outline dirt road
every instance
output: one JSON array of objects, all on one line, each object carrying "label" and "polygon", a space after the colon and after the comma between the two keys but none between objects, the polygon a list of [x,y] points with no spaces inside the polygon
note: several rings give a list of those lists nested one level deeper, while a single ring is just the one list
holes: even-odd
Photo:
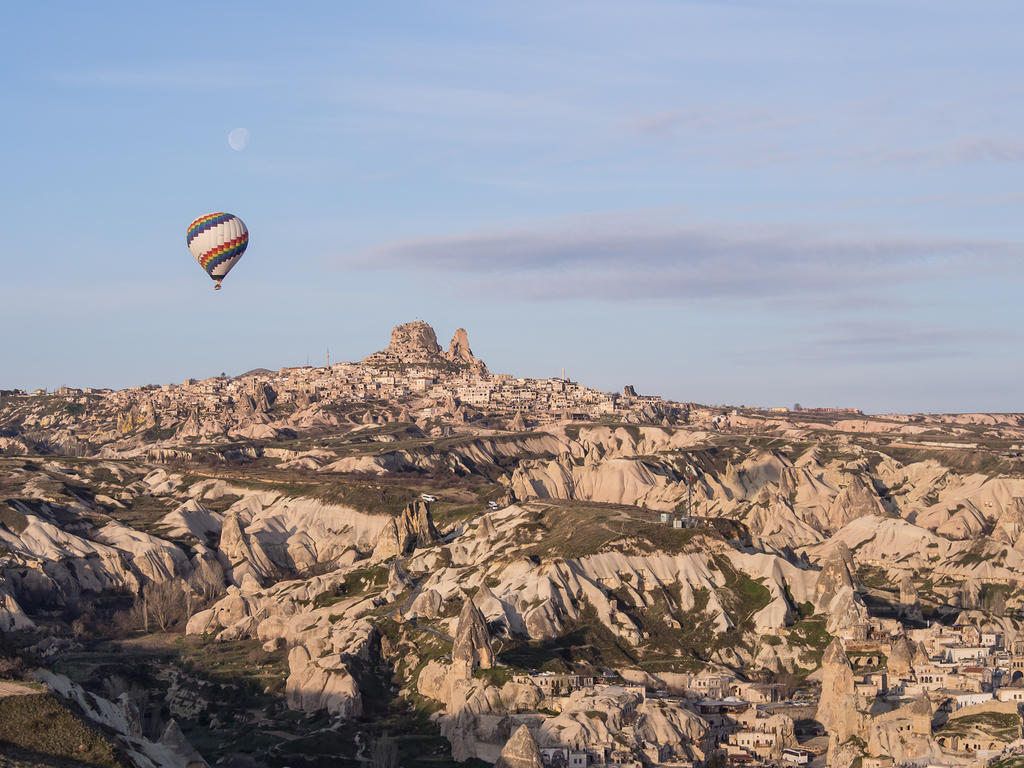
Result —
[{"label": "dirt road", "polygon": [[39,689],[24,683],[0,680],[0,698],[22,695],[35,694],[42,693]]}]

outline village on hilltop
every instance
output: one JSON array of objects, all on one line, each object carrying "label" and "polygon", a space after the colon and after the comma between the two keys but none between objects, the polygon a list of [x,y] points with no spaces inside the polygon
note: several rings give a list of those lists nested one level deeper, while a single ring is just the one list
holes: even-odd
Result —
[{"label": "village on hilltop", "polygon": [[[442,738],[454,764],[477,758],[511,768],[695,768],[802,765],[872,768],[1017,766],[1024,761],[1024,416],[1017,414],[864,414],[856,408],[710,406],[640,395],[630,385],[610,394],[562,377],[538,379],[491,373],[459,329],[445,350],[429,325],[420,321],[394,327],[388,347],[363,359],[140,387],[0,393],[0,629],[16,641],[7,669],[25,668],[117,736],[121,747],[167,768],[203,763],[190,738],[227,761],[254,726],[269,735],[261,759],[298,761],[303,729],[315,726],[373,741],[398,710],[430,718],[423,740]],[[193,654],[187,671],[170,661],[145,691],[123,689],[109,643],[129,661],[156,626]],[[213,716],[235,685],[195,671],[237,644],[270,697],[262,705]],[[363,747],[342,739],[345,759],[359,763]],[[97,657],[108,673],[74,675]]]}]

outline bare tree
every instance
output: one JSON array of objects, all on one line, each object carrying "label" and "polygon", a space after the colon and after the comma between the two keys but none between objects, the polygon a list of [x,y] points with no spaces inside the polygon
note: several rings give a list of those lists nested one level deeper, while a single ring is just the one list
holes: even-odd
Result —
[{"label": "bare tree", "polygon": [[198,597],[202,604],[208,604],[222,595],[225,590],[223,572],[206,560],[201,560],[189,579],[189,585]]},{"label": "bare tree", "polygon": [[157,582],[148,582],[142,590],[141,603],[141,616],[144,629],[148,633],[151,620],[161,631],[166,631],[175,623],[185,617],[188,607],[188,596],[191,592],[187,584],[181,579],[172,579],[167,581]]}]

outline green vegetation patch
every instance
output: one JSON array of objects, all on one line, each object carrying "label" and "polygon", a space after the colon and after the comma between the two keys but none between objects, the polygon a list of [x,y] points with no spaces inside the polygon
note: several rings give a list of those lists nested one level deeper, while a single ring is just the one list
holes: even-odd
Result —
[{"label": "green vegetation patch", "polygon": [[[962,473],[979,473],[993,476],[1020,471],[1020,463],[1003,457],[997,453],[980,447],[960,450],[954,449],[938,449],[930,447],[906,447],[889,445],[884,449],[886,454],[903,464],[932,460],[949,469]],[[957,438],[943,433],[942,442],[956,442]]]},{"label": "green vegetation patch", "polygon": [[0,698],[0,746],[18,748],[51,757],[63,758],[96,766],[108,766],[112,768],[122,765],[114,746],[103,734],[71,712],[68,707],[51,694],[32,694]]},{"label": "green vegetation patch", "polygon": [[725,580],[724,587],[719,593],[724,607],[738,628],[754,630],[753,615],[771,603],[771,592],[758,580],[752,579],[744,573],[734,568],[728,558],[717,554],[713,558],[716,567],[723,575]]},{"label": "green vegetation patch", "polygon": [[819,666],[825,650],[833,638],[827,631],[825,618],[820,617],[803,618],[792,625],[789,630],[789,643],[794,646],[802,646],[805,650],[804,659],[815,668]]},{"label": "green vegetation patch", "polygon": [[523,551],[524,555],[547,559],[557,556],[567,558],[581,558],[601,552],[614,542],[619,542],[621,548],[642,553],[664,552],[674,554],[695,551],[704,539],[724,540],[723,535],[714,526],[685,529],[678,529],[652,520],[657,513],[633,506],[562,500],[546,500],[544,509],[534,509],[529,522],[517,528],[517,533],[524,542],[539,536],[540,540]]},{"label": "green vegetation patch", "polygon": [[2,525],[15,534],[21,534],[28,526],[28,522],[26,516],[12,507],[6,502],[0,502],[0,525]]},{"label": "green vegetation patch", "polygon": [[348,597],[364,593],[369,589],[386,586],[388,579],[388,573],[385,568],[377,566],[354,570],[346,574],[343,581],[332,588],[315,596],[312,604],[315,609],[333,605]]},{"label": "green vegetation patch", "polygon": [[474,672],[474,677],[485,680],[490,685],[501,687],[512,679],[512,671],[506,667],[493,667],[488,669],[479,669]]},{"label": "green vegetation patch", "polygon": [[189,671],[207,680],[237,687],[240,700],[248,696],[257,697],[250,702],[254,704],[283,694],[287,668],[287,650],[264,651],[259,640],[209,641],[192,636],[180,639],[181,665]]},{"label": "green vegetation patch", "polygon": [[634,665],[638,661],[632,649],[615,635],[600,621],[594,608],[588,603],[584,609],[578,622],[559,637],[544,641],[524,641],[502,651],[498,657],[499,661],[515,670],[590,673],[603,668],[614,668],[624,665]]},{"label": "green vegetation patch", "polygon": [[944,735],[967,735],[972,729],[980,730],[993,738],[1005,741],[1012,741],[1018,738],[1021,732],[1021,717],[1014,713],[987,712],[949,719],[937,732]]}]

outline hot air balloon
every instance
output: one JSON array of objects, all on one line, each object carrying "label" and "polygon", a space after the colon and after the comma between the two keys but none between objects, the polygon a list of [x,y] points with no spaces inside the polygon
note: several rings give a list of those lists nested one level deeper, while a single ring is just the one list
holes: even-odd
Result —
[{"label": "hot air balloon", "polygon": [[246,226],[236,215],[221,212],[217,212],[198,217],[187,228],[186,241],[191,253],[211,278],[216,281],[215,289],[220,290],[222,280],[243,255],[248,244],[248,232]]}]

